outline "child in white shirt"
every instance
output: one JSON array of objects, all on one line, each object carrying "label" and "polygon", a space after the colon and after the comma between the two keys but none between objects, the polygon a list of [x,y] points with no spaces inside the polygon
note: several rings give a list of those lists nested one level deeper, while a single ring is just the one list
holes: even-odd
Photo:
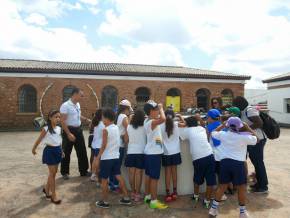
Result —
[{"label": "child in white shirt", "polygon": [[189,139],[190,150],[192,157],[194,169],[194,190],[193,201],[194,199],[197,203],[199,199],[199,186],[203,184],[204,180],[206,180],[207,187],[206,190],[206,194],[205,198],[203,202],[205,208],[210,208],[210,200],[213,190],[214,186],[216,185],[215,168],[215,161],[212,148],[208,140],[207,133],[205,128],[199,125],[199,120],[201,120],[200,115],[189,117],[187,118],[178,126],[187,128],[180,128],[180,136],[182,140]]},{"label": "child in white shirt", "polygon": [[102,192],[102,200],[96,202],[96,206],[103,208],[109,208],[109,203],[107,202],[108,196],[108,179],[111,174],[118,180],[120,188],[123,194],[123,198],[118,203],[126,205],[131,205],[131,203],[123,177],[121,176],[120,167],[120,163],[119,158],[120,154],[119,150],[120,146],[120,136],[118,127],[114,124],[115,116],[115,112],[111,109],[105,109],[103,112],[103,122],[105,126],[103,130],[102,137],[102,145],[99,151],[97,158],[98,164],[100,164],[100,176],[102,180],[101,182]]},{"label": "child in white shirt", "polygon": [[[165,201],[168,202],[172,201],[177,199],[177,165],[181,164],[180,146],[179,133],[178,122],[174,122],[175,115],[174,111],[171,109],[169,109],[165,111],[166,121],[165,123],[161,124],[161,128],[162,136],[164,147],[164,153],[162,157],[162,164],[165,168],[165,176],[166,192]],[[172,178],[173,186],[173,191],[170,195],[170,184]]]},{"label": "child in white shirt", "polygon": [[[229,183],[232,182],[235,187],[236,185],[238,192],[238,197],[240,209],[240,218],[244,218],[248,217],[248,215],[245,207],[246,199],[246,185],[247,177],[244,163],[246,159],[247,145],[255,145],[257,142],[257,138],[256,134],[247,124],[242,122],[239,117],[231,117],[224,123],[215,130],[212,134],[213,137],[221,141],[221,151],[220,155],[221,159],[220,166],[220,183],[216,195],[209,212],[210,216],[218,216],[218,207],[222,196],[227,188]],[[240,132],[240,129],[244,127],[246,130],[246,132]],[[226,127],[230,130],[227,131],[220,131]]]}]

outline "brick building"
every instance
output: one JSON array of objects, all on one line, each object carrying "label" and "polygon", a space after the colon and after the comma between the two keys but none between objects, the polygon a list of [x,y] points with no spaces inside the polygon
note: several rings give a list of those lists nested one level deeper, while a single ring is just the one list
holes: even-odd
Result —
[{"label": "brick building", "polygon": [[45,116],[51,108],[59,108],[62,102],[68,98],[72,86],[76,86],[84,90],[85,95],[81,102],[82,113],[86,116],[90,116],[95,110],[97,106],[115,107],[120,99],[125,98],[131,101],[134,106],[142,106],[146,100],[150,98],[155,100],[164,104],[174,104],[176,110],[183,110],[189,107],[202,107],[208,110],[211,97],[222,97],[224,102],[230,103],[233,97],[237,95],[243,95],[244,91],[244,82],[251,78],[247,76],[204,70],[181,67],[126,64],[102,63],[80,63],[22,60],[0,59],[0,129],[8,129],[33,128],[32,122],[35,117],[40,116],[40,101],[42,98],[42,111]]}]

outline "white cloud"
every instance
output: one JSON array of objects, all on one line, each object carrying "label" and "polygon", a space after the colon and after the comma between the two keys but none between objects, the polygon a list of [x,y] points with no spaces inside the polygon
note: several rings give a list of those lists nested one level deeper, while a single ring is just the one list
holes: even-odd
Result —
[{"label": "white cloud", "polygon": [[289,71],[290,61],[290,19],[283,16],[271,16],[270,12],[277,9],[290,9],[290,1],[276,0],[266,0],[268,1],[254,0],[233,1],[227,0],[199,0],[195,1],[185,0],[181,2],[177,0],[161,0],[157,1],[153,0],[144,1],[124,0],[112,0],[116,6],[114,10],[111,9],[106,12],[106,20],[99,26],[98,33],[120,37],[140,43],[160,42],[172,44],[180,48],[184,48],[188,49],[196,47],[214,58],[212,69],[218,70],[229,71],[253,75],[253,80],[246,86],[263,86],[259,81],[276,73],[282,73],[281,70]]},{"label": "white cloud", "polygon": [[81,3],[83,3],[95,6],[100,2],[97,0],[80,0]]},{"label": "white cloud", "polygon": [[[0,58],[22,58],[33,59],[52,60],[84,62],[113,62],[136,63],[158,64],[183,65],[180,51],[170,44],[162,43],[146,43],[135,46],[127,45],[122,45],[120,49],[117,49],[110,46],[103,46],[97,49],[92,46],[87,39],[86,35],[80,32],[66,28],[48,28],[40,26],[36,26],[23,21],[15,4],[8,1],[2,3],[5,9],[0,9],[0,28],[5,30],[0,35]],[[87,29],[85,25],[83,29]]]},{"label": "white cloud", "polygon": [[25,19],[26,22],[29,23],[38,25],[43,26],[45,26],[48,22],[45,17],[45,16],[42,15],[37,13],[33,13],[31,14],[26,18]]}]

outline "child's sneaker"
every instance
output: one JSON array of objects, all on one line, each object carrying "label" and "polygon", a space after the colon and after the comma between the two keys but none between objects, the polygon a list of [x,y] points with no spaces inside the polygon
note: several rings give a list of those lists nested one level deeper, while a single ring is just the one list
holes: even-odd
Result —
[{"label": "child's sneaker", "polygon": [[153,200],[155,201],[151,201],[150,204],[150,208],[153,209],[165,209],[169,207],[165,204],[164,204],[157,200]]},{"label": "child's sneaker", "polygon": [[173,192],[171,195],[173,201],[177,200],[178,195],[177,194],[176,192]]},{"label": "child's sneaker", "polygon": [[248,213],[247,212],[246,210],[244,213],[240,213],[239,218],[249,218],[250,217]]},{"label": "child's sneaker", "polygon": [[168,193],[165,197],[165,202],[169,202],[173,201],[172,196],[169,194]]},{"label": "child's sneaker", "polygon": [[198,195],[193,195],[191,198],[196,204],[199,200],[199,196]]},{"label": "child's sneaker", "polygon": [[92,174],[90,178],[90,181],[95,182],[97,181],[97,178],[95,174]]},{"label": "child's sneaker", "polygon": [[151,200],[151,198],[147,196],[144,197],[144,202],[145,204],[149,204]]},{"label": "child's sneaker", "polygon": [[119,203],[123,205],[131,205],[132,203],[130,199],[128,198],[129,199],[123,198],[119,200]]},{"label": "child's sneaker", "polygon": [[218,216],[218,210],[213,208],[210,208],[209,213],[209,217],[214,217]]},{"label": "child's sneaker", "polygon": [[135,194],[135,196],[134,200],[136,203],[140,202],[142,198],[140,194]]},{"label": "child's sneaker", "polygon": [[209,209],[210,207],[210,201],[204,199],[203,202],[203,204],[204,208]]},{"label": "child's sneaker", "polygon": [[226,195],[224,194],[221,199],[221,201],[226,201],[228,199]]},{"label": "child's sneaker", "polygon": [[136,194],[134,192],[131,192],[130,196],[132,201],[133,199],[134,201]]},{"label": "child's sneaker", "polygon": [[109,203],[102,201],[97,201],[96,204],[97,207],[108,209],[110,207]]}]

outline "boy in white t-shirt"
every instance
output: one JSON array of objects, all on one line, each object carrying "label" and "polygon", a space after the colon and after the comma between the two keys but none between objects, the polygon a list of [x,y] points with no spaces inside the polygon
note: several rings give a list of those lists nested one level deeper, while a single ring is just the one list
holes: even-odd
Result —
[{"label": "boy in white t-shirt", "polygon": [[160,176],[161,164],[161,159],[163,152],[163,146],[161,132],[160,124],[165,123],[165,116],[162,104],[158,104],[151,100],[149,100],[144,106],[144,111],[148,117],[144,122],[144,127],[147,137],[147,142],[144,150],[145,158],[145,175],[146,173],[145,182],[145,195],[144,202],[149,203],[151,209],[164,209],[168,207],[166,205],[157,200],[157,191],[158,181]]},{"label": "boy in white t-shirt", "polygon": [[205,128],[198,125],[201,119],[199,115],[194,116],[187,118],[178,125],[181,127],[187,127],[185,128],[180,128],[180,136],[182,140],[189,139],[190,151],[192,157],[194,169],[194,194],[193,199],[197,202],[199,198],[199,186],[203,184],[205,179],[207,185],[205,198],[203,202],[205,208],[210,208],[210,200],[213,190],[214,186],[216,185],[215,168],[215,161],[212,148],[208,140],[207,133]]},{"label": "boy in white t-shirt", "polygon": [[[220,166],[220,183],[214,200],[210,209],[209,214],[212,218],[218,215],[218,207],[222,196],[227,188],[229,183],[232,182],[235,187],[236,185],[238,192],[238,197],[240,209],[240,218],[244,218],[248,217],[245,206],[246,200],[246,185],[247,177],[244,163],[246,159],[247,145],[255,145],[257,142],[257,137],[255,133],[247,124],[242,122],[239,117],[231,117],[224,123],[217,128],[212,134],[213,137],[221,141],[221,151],[220,155],[221,159]],[[240,132],[240,129],[244,127],[246,130],[246,132]],[[227,127],[230,130],[226,131],[220,131]]]},{"label": "boy in white t-shirt", "polygon": [[105,126],[104,130],[103,128],[102,144],[97,157],[100,167],[100,178],[102,179],[101,183],[102,191],[102,200],[96,202],[96,206],[103,208],[109,208],[109,203],[107,202],[108,196],[108,179],[111,174],[118,180],[120,188],[123,194],[123,198],[119,202],[120,204],[127,205],[131,205],[131,203],[125,183],[120,171],[120,163],[119,158],[120,154],[119,150],[120,146],[120,136],[118,127],[114,124],[115,116],[115,112],[111,109],[105,109],[103,112],[103,123]]}]

